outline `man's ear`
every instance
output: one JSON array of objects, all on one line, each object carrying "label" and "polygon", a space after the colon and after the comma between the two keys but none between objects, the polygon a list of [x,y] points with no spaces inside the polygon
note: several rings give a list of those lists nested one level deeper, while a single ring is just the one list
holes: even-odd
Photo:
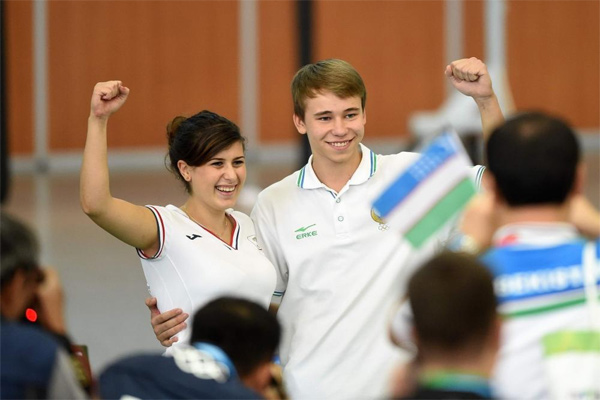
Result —
[{"label": "man's ear", "polygon": [[488,168],[486,168],[482,176],[481,183],[481,190],[482,192],[486,192],[494,194],[498,192],[497,184],[494,175],[490,172]]},{"label": "man's ear", "polygon": [[492,343],[497,351],[498,350],[499,350],[501,343],[501,337],[502,327],[503,321],[501,316],[497,315],[493,322],[491,330],[492,339]]},{"label": "man's ear", "polygon": [[411,334],[411,339],[413,342],[416,349],[418,349],[420,345],[420,340],[415,326],[413,325],[411,328],[410,332]]},{"label": "man's ear", "polygon": [[8,319],[15,320],[19,318],[24,311],[23,306],[24,302],[21,297],[26,295],[25,287],[26,281],[26,273],[21,269],[17,269],[11,279],[3,285],[0,295],[2,300],[2,315]]},{"label": "man's ear", "polygon": [[[502,341],[501,342],[502,326],[502,319],[500,315],[497,315],[492,323],[488,334],[487,347],[490,352],[493,356],[493,365],[498,357]],[[492,365],[489,366],[492,368]]]},{"label": "man's ear", "polygon": [[504,205],[506,202],[499,189],[497,183],[494,176],[488,170],[484,173],[482,181],[482,187],[484,191],[490,193],[492,197],[494,205]]},{"label": "man's ear", "polygon": [[307,131],[303,118],[294,113],[293,116],[293,121],[296,128],[300,134],[305,134],[308,132]]},{"label": "man's ear", "polygon": [[575,174],[573,186],[571,192],[571,196],[575,195],[579,195],[584,193],[584,188],[587,172],[586,165],[582,162],[580,162],[577,167]]}]

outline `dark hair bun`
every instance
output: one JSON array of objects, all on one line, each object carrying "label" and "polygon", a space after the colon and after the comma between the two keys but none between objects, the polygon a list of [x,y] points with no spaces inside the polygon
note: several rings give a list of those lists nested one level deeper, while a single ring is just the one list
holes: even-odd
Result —
[{"label": "dark hair bun", "polygon": [[176,135],[176,133],[178,129],[182,122],[186,120],[187,118],[183,116],[177,116],[171,121],[167,124],[167,137],[169,146],[171,146]]}]

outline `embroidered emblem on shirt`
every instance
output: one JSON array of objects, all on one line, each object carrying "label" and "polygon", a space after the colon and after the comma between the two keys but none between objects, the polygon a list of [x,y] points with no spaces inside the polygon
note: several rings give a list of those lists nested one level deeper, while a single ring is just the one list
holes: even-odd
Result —
[{"label": "embroidered emblem on shirt", "polygon": [[202,238],[202,236],[197,234],[192,234],[194,235],[186,235],[187,238],[191,240],[195,240],[197,238]]},{"label": "embroidered emblem on shirt", "polygon": [[303,239],[314,236],[317,236],[317,232],[316,230],[308,231],[308,229],[316,226],[316,224],[312,224],[305,227],[301,227],[294,231],[294,232],[299,233],[295,236],[297,240]]},{"label": "embroidered emblem on shirt", "polygon": [[381,231],[385,231],[389,229],[389,227],[375,211],[374,209],[371,209],[371,218],[376,222],[379,224],[378,229]]}]

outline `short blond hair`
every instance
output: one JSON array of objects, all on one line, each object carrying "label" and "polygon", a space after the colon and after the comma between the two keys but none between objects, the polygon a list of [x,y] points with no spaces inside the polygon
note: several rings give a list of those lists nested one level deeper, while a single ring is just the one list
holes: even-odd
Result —
[{"label": "short blond hair", "polygon": [[303,120],[305,113],[306,99],[313,98],[323,91],[329,91],[341,98],[346,98],[356,96],[360,97],[362,109],[365,110],[367,92],[362,78],[355,68],[347,62],[339,59],[327,59],[312,64],[308,64],[301,68],[295,75],[291,84],[291,88],[295,114]]}]

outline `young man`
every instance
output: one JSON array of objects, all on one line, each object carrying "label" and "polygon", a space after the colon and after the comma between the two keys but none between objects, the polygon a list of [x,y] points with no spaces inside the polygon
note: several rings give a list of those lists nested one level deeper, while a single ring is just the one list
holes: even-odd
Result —
[{"label": "young man", "polygon": [[[378,182],[414,160],[414,154],[407,153],[385,156],[375,154],[361,143],[366,122],[366,89],[358,72],[349,64],[341,60],[325,60],[302,68],[293,79],[294,123],[300,134],[307,134],[313,154],[305,168],[266,189],[260,194],[252,215],[260,242],[279,273],[276,295],[282,297],[278,313],[284,332],[280,352],[285,382],[292,396],[300,398],[329,398],[380,397],[385,395],[389,382],[389,372],[402,356],[387,340],[388,311],[399,297],[414,266],[434,252],[433,245],[416,252],[384,224],[372,211],[366,199]],[[503,118],[484,64],[477,58],[455,62],[445,70],[458,89],[476,99],[486,128]]]},{"label": "young man", "polygon": [[[305,167],[266,189],[260,194],[252,214],[260,244],[277,269],[278,277],[275,298],[280,304],[278,314],[284,333],[280,349],[285,384],[293,398],[333,398],[380,397],[387,394],[391,370],[403,355],[387,340],[388,312],[401,295],[413,267],[434,251],[433,245],[416,252],[396,235],[372,210],[367,200],[368,195],[381,180],[415,160],[415,154],[403,153],[387,156],[377,155],[362,144],[366,120],[366,91],[364,83],[357,71],[345,61],[332,59],[308,65],[299,70],[292,82],[294,105],[293,121],[300,134],[308,135],[312,156]],[[474,98],[480,110],[485,134],[503,119],[486,67],[480,60],[473,58],[455,61],[444,72],[459,91]],[[159,315],[154,309],[152,321],[157,337],[165,346],[170,344],[170,337],[179,330],[185,315],[176,312]],[[483,169],[475,169],[476,175],[480,175]]]},{"label": "young man", "polygon": [[489,381],[500,345],[500,332],[501,322],[496,310],[497,302],[493,285],[493,278],[489,270],[473,257],[466,254],[443,252],[425,263],[411,278],[408,284],[407,295],[412,313],[414,326],[413,331],[418,353],[416,360],[416,387],[411,390],[406,398],[415,399],[480,399],[492,397]]},{"label": "young man", "polygon": [[100,396],[105,399],[126,398],[154,399],[159,398],[184,399],[260,399],[271,383],[271,362],[280,338],[280,327],[275,317],[259,305],[243,299],[223,297],[210,302],[196,312],[191,333],[191,346],[180,346],[174,349],[170,356],[154,355],[140,355],[125,358],[113,364],[101,374],[99,382]]},{"label": "young man", "polygon": [[[482,246],[491,243],[491,249],[481,257],[494,274],[496,290],[504,323],[502,347],[493,382],[499,398],[564,398],[564,394],[551,393],[550,388],[578,381],[564,371],[561,376],[551,378],[547,375],[544,356],[560,348],[565,351],[575,344],[578,352],[587,351],[597,354],[600,341],[599,321],[594,321],[590,315],[594,301],[599,308],[598,299],[586,301],[586,291],[598,286],[598,269],[600,254],[600,241],[597,236],[600,228],[600,215],[591,207],[581,207],[584,176],[577,139],[571,128],[559,119],[540,113],[526,113],[513,117],[494,131],[488,142],[487,153],[490,175],[490,193],[467,210],[468,219],[462,229]],[[577,374],[581,383],[586,373],[591,373],[593,382],[578,395],[574,389],[568,396],[599,397],[600,383],[597,373],[579,365]],[[585,251],[590,251],[589,265],[595,263],[596,270],[586,288]],[[572,209],[585,210],[586,222],[573,225]],[[581,226],[595,237],[589,242],[580,234]],[[594,245],[595,249],[586,250],[586,243]],[[572,338],[587,336],[587,342]],[[576,332],[587,331],[582,336]]]}]

